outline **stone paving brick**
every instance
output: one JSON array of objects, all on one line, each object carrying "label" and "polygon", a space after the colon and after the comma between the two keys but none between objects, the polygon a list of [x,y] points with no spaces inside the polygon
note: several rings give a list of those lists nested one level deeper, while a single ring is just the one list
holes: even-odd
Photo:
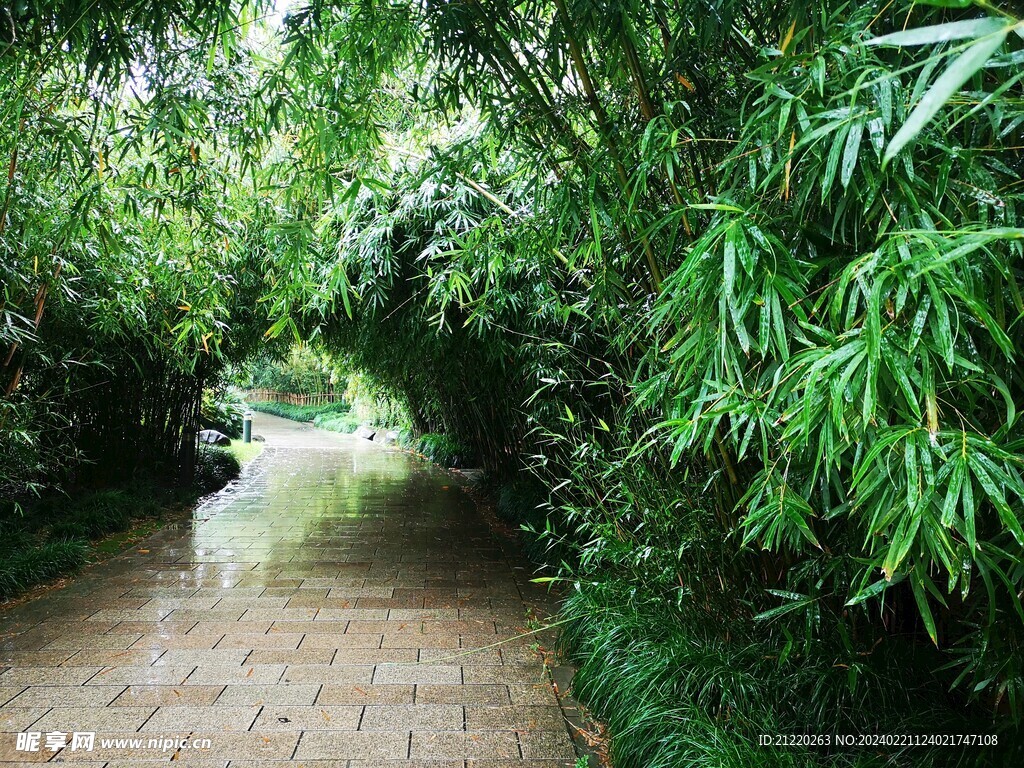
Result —
[{"label": "stone paving brick", "polygon": [[60,731],[64,732],[81,731],[137,731],[156,711],[156,707],[134,706],[122,707],[56,707],[50,710],[41,718],[32,724],[32,729],[43,732]]},{"label": "stone paving brick", "polygon": [[463,682],[463,667],[451,665],[422,665],[418,664],[402,665],[383,664],[377,667],[372,680],[376,684],[399,684],[403,683],[426,684],[458,684]]},{"label": "stone paving brick", "polygon": [[[7,651],[0,654],[0,666],[13,666],[56,667],[72,656],[72,650],[41,650],[37,651]],[[95,666],[98,662],[94,662],[88,666]]]},{"label": "stone paving brick", "polygon": [[114,649],[124,650],[132,646],[144,636],[140,633],[109,634],[91,635],[79,635],[70,635],[57,638],[48,643],[43,648],[47,650],[56,649],[67,649],[73,651],[89,649],[105,650]]},{"label": "stone paving brick", "polygon": [[280,681],[286,668],[284,664],[264,665],[256,665],[246,664],[241,666],[209,666],[197,667],[187,680],[185,684],[192,685],[260,685],[276,683]]},{"label": "stone paving brick", "polygon": [[225,634],[217,644],[217,649],[244,649],[248,650],[263,649],[297,649],[304,636],[300,633],[277,633],[269,632],[267,633]]},{"label": "stone paving brick", "polygon": [[104,707],[115,699],[125,690],[126,686],[69,686],[30,686],[8,703],[17,706],[43,706],[47,708],[57,705],[70,706]]},{"label": "stone paving brick", "polygon": [[250,654],[250,650],[242,648],[219,648],[217,649],[171,649],[164,651],[162,655],[154,661],[153,666],[159,667],[166,666],[183,666],[190,664],[201,666],[241,666]]},{"label": "stone paving brick", "polygon": [[246,663],[251,664],[322,665],[330,665],[335,655],[335,649],[319,649],[308,648],[299,650],[287,649],[265,649],[253,650],[246,658]]},{"label": "stone paving brick", "polygon": [[307,633],[301,643],[300,648],[363,649],[377,649],[381,647],[382,635],[364,634],[356,634],[350,635],[330,633]]},{"label": "stone paving brick", "polygon": [[151,633],[170,634],[185,634],[196,626],[196,621],[161,621],[127,620],[118,623],[106,631],[106,635],[142,635]]},{"label": "stone paving brick", "polygon": [[464,731],[464,716],[463,707],[459,705],[422,704],[401,706],[387,705],[374,705],[365,707],[359,727],[360,731],[400,731],[404,730],[457,731]]},{"label": "stone paving brick", "polygon": [[0,706],[6,704],[12,700],[13,698],[26,689],[22,686],[4,686],[0,688]]},{"label": "stone paving brick", "polygon": [[[87,753],[60,752],[54,762],[122,768],[171,763],[224,768],[278,768],[288,762],[313,768],[551,768],[572,764],[573,748],[542,662],[531,646],[550,643],[550,633],[513,637],[526,629],[528,605],[545,605],[542,588],[531,592],[530,571],[514,561],[447,474],[413,458],[345,437],[258,415],[268,446],[230,491],[211,497],[190,519],[164,529],[117,557],[88,568],[75,582],[0,612],[0,727],[12,731],[38,726],[97,731],[97,739],[210,738],[210,749],[152,750],[130,740]],[[0,762],[35,764],[54,753],[15,753],[12,733],[0,736]]]},{"label": "stone paving brick", "polygon": [[264,707],[252,729],[257,732],[272,731],[293,731],[297,729],[304,731],[333,730],[356,730],[360,725],[363,708],[359,706],[319,705],[315,706],[297,706],[276,705]]},{"label": "stone paving brick", "polygon": [[222,693],[224,686],[193,686],[139,685],[128,687],[110,703],[110,707],[140,707],[207,706],[213,703]]},{"label": "stone paving brick", "polygon": [[103,666],[67,667],[38,667],[26,666],[11,668],[0,674],[0,686],[12,686],[16,685],[31,686],[48,686],[79,685],[83,684],[103,670]]},{"label": "stone paving brick", "polygon": [[485,648],[481,649],[468,649],[420,648],[418,652],[418,661],[439,663],[456,664],[463,666],[480,665],[494,666],[503,664],[503,659],[498,649]]},{"label": "stone paving brick", "polygon": [[282,679],[283,683],[306,683],[315,682],[339,684],[347,683],[356,684],[370,684],[373,680],[374,667],[366,666],[307,665],[292,665],[287,668]]},{"label": "stone paving brick", "polygon": [[512,704],[532,706],[558,706],[558,701],[554,691],[549,681],[545,679],[535,683],[512,683],[507,686]]},{"label": "stone paving brick", "polygon": [[217,707],[205,706],[171,706],[159,708],[141,728],[143,732],[173,733],[183,731],[248,731],[259,713],[259,706],[226,706]]},{"label": "stone paving brick", "polygon": [[197,761],[223,758],[227,760],[238,759],[254,759],[287,760],[291,758],[301,733],[294,732],[259,733],[255,732],[241,733],[220,733],[213,731],[193,731],[188,737],[192,739],[208,738],[211,743],[210,749],[193,749],[181,750],[175,754],[175,763],[191,764]]},{"label": "stone paving brick", "polygon": [[87,685],[101,685],[105,686],[116,685],[181,685],[194,672],[195,666],[183,665],[160,667],[109,667],[101,670],[88,681]]},{"label": "stone paving brick", "polygon": [[364,732],[310,731],[303,733],[294,756],[296,760],[337,759],[360,759],[378,761],[392,760],[408,757],[409,735],[405,732]]},{"label": "stone paving brick", "polygon": [[348,621],[283,621],[274,623],[267,634],[282,633],[326,634],[343,636],[348,625]]},{"label": "stone paving brick", "polygon": [[228,685],[224,687],[220,695],[214,702],[216,706],[247,705],[312,705],[321,689],[320,684],[277,684],[273,685]]},{"label": "stone paving brick", "polygon": [[520,756],[517,734],[513,732],[412,732],[409,757],[418,759],[459,758],[516,758]]},{"label": "stone paving brick", "polygon": [[524,665],[480,666],[467,666],[464,670],[464,682],[468,684],[487,683],[505,684],[522,683],[537,683],[546,679],[546,674],[540,664],[533,666]]},{"label": "stone paving brick", "polygon": [[316,704],[342,704],[359,705],[382,704],[412,704],[414,701],[416,686],[410,685],[347,685],[325,684],[320,691]]},{"label": "stone paving brick", "polygon": [[467,706],[465,713],[467,730],[502,730],[533,731],[540,730],[566,732],[566,726],[561,708],[557,706],[501,706],[497,707],[479,706]]},{"label": "stone paving brick", "polygon": [[418,652],[414,649],[374,649],[352,648],[343,647],[335,649],[335,653],[331,664],[336,665],[368,665],[372,666],[384,664],[413,663],[418,660]]},{"label": "stone paving brick", "polygon": [[15,732],[27,730],[33,723],[41,718],[50,708],[43,706],[16,706],[6,705],[0,709],[0,732]]},{"label": "stone paving brick", "polygon": [[130,646],[130,650],[161,650],[188,649],[211,649],[216,646],[224,635],[212,634],[193,635],[187,634],[161,634],[157,633],[142,636]]},{"label": "stone paving brick", "polygon": [[[30,752],[16,750],[16,733],[0,733],[0,764],[7,766],[25,766],[42,764],[54,757],[54,753],[48,751]],[[93,763],[98,766],[104,765],[104,761]]]},{"label": "stone paving brick", "polygon": [[519,734],[523,758],[541,758],[572,759],[575,754],[571,741],[567,737],[567,730],[557,731],[534,731]]},{"label": "stone paving brick", "polygon": [[438,634],[428,635],[405,633],[398,634],[384,634],[381,643],[381,648],[435,648],[456,649],[460,648],[460,635]]},{"label": "stone paving brick", "polygon": [[502,706],[510,703],[508,689],[502,685],[450,685],[425,684],[416,686],[416,696],[415,700],[417,704],[451,704],[456,703],[470,705]]}]

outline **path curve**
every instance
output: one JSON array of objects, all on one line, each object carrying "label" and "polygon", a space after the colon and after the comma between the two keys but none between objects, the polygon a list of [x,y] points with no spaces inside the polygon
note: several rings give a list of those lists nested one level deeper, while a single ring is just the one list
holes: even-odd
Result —
[{"label": "path curve", "polygon": [[[544,600],[528,582],[529,569],[513,558],[448,474],[415,458],[361,440],[258,414],[253,429],[267,438],[266,450],[237,481],[199,507],[185,524],[168,527],[122,555],[87,570],[70,585],[0,613],[0,763],[72,762],[117,768],[153,762],[256,768],[293,764],[316,768],[552,768],[573,765],[573,748],[561,711],[530,639],[522,639],[466,654],[525,632],[527,603]],[[46,733],[96,732],[94,748],[47,750]],[[17,750],[17,733],[42,733],[38,751]],[[192,746],[209,738],[209,750]]]}]

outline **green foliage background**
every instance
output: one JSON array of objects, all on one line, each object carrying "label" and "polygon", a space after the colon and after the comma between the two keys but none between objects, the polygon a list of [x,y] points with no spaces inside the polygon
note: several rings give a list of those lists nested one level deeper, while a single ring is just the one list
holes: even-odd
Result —
[{"label": "green foliage background", "polygon": [[[487,470],[505,513],[525,520],[536,552],[566,588],[567,652],[580,663],[579,693],[612,724],[617,765],[986,765],[1015,760],[1024,691],[1020,402],[1022,207],[1022,23],[1019,11],[987,0],[908,3],[545,0],[418,4],[364,0],[348,3],[299,2],[281,18],[262,2],[23,4],[9,10],[14,31],[0,64],[4,92],[0,157],[10,158],[2,221],[0,353],[3,492],[17,495],[44,486],[117,433],[160,447],[139,464],[182,472],[203,386],[268,344],[278,358],[291,340],[312,341],[406,410],[411,424],[435,448],[462,446]],[[1003,749],[784,750],[757,747],[759,732],[819,732],[826,724],[858,733],[997,732]],[[102,410],[113,394],[134,407]]]}]

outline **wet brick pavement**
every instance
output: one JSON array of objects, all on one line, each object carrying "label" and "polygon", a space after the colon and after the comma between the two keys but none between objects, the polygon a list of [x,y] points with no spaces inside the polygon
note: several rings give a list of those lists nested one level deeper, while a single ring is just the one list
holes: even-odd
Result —
[{"label": "wet brick pavement", "polygon": [[[573,765],[574,753],[567,727],[531,637],[500,643],[527,630],[527,606],[544,605],[542,589],[529,583],[530,570],[496,537],[449,475],[422,461],[362,441],[258,414],[254,431],[267,436],[267,448],[236,483],[200,507],[186,524],[167,528],[119,557],[90,568],[70,584],[0,613],[0,763],[74,762],[112,768],[160,762],[239,768],[291,765],[318,768],[550,768]],[[93,749],[46,749],[46,733],[96,732]],[[149,739],[209,739],[210,748],[147,748]],[[16,750],[18,732],[42,733],[39,751]]]}]

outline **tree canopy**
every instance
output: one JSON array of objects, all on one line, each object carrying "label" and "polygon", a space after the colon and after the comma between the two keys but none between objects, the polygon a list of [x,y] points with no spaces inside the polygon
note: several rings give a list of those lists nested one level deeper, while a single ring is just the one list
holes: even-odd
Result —
[{"label": "tree canopy", "polygon": [[807,695],[819,715],[870,730],[865,704],[887,685],[869,657],[895,637],[915,633],[941,650],[927,666],[944,685],[1017,723],[1024,694],[1024,436],[1019,423],[1024,185],[1024,16],[1009,4],[964,0],[848,3],[837,0],[634,0],[241,2],[235,0],[12,2],[5,5],[0,78],[0,154],[8,169],[0,210],[0,412],[2,492],[14,495],[45,484],[78,452],[97,466],[116,433],[162,447],[138,461],[184,466],[201,388],[266,344],[315,339],[404,405],[418,431],[447,433],[469,444],[494,479],[546,489],[523,515],[558,576],[578,585],[609,578],[672,604],[714,636],[743,636],[782,666],[798,656],[827,680]]}]

